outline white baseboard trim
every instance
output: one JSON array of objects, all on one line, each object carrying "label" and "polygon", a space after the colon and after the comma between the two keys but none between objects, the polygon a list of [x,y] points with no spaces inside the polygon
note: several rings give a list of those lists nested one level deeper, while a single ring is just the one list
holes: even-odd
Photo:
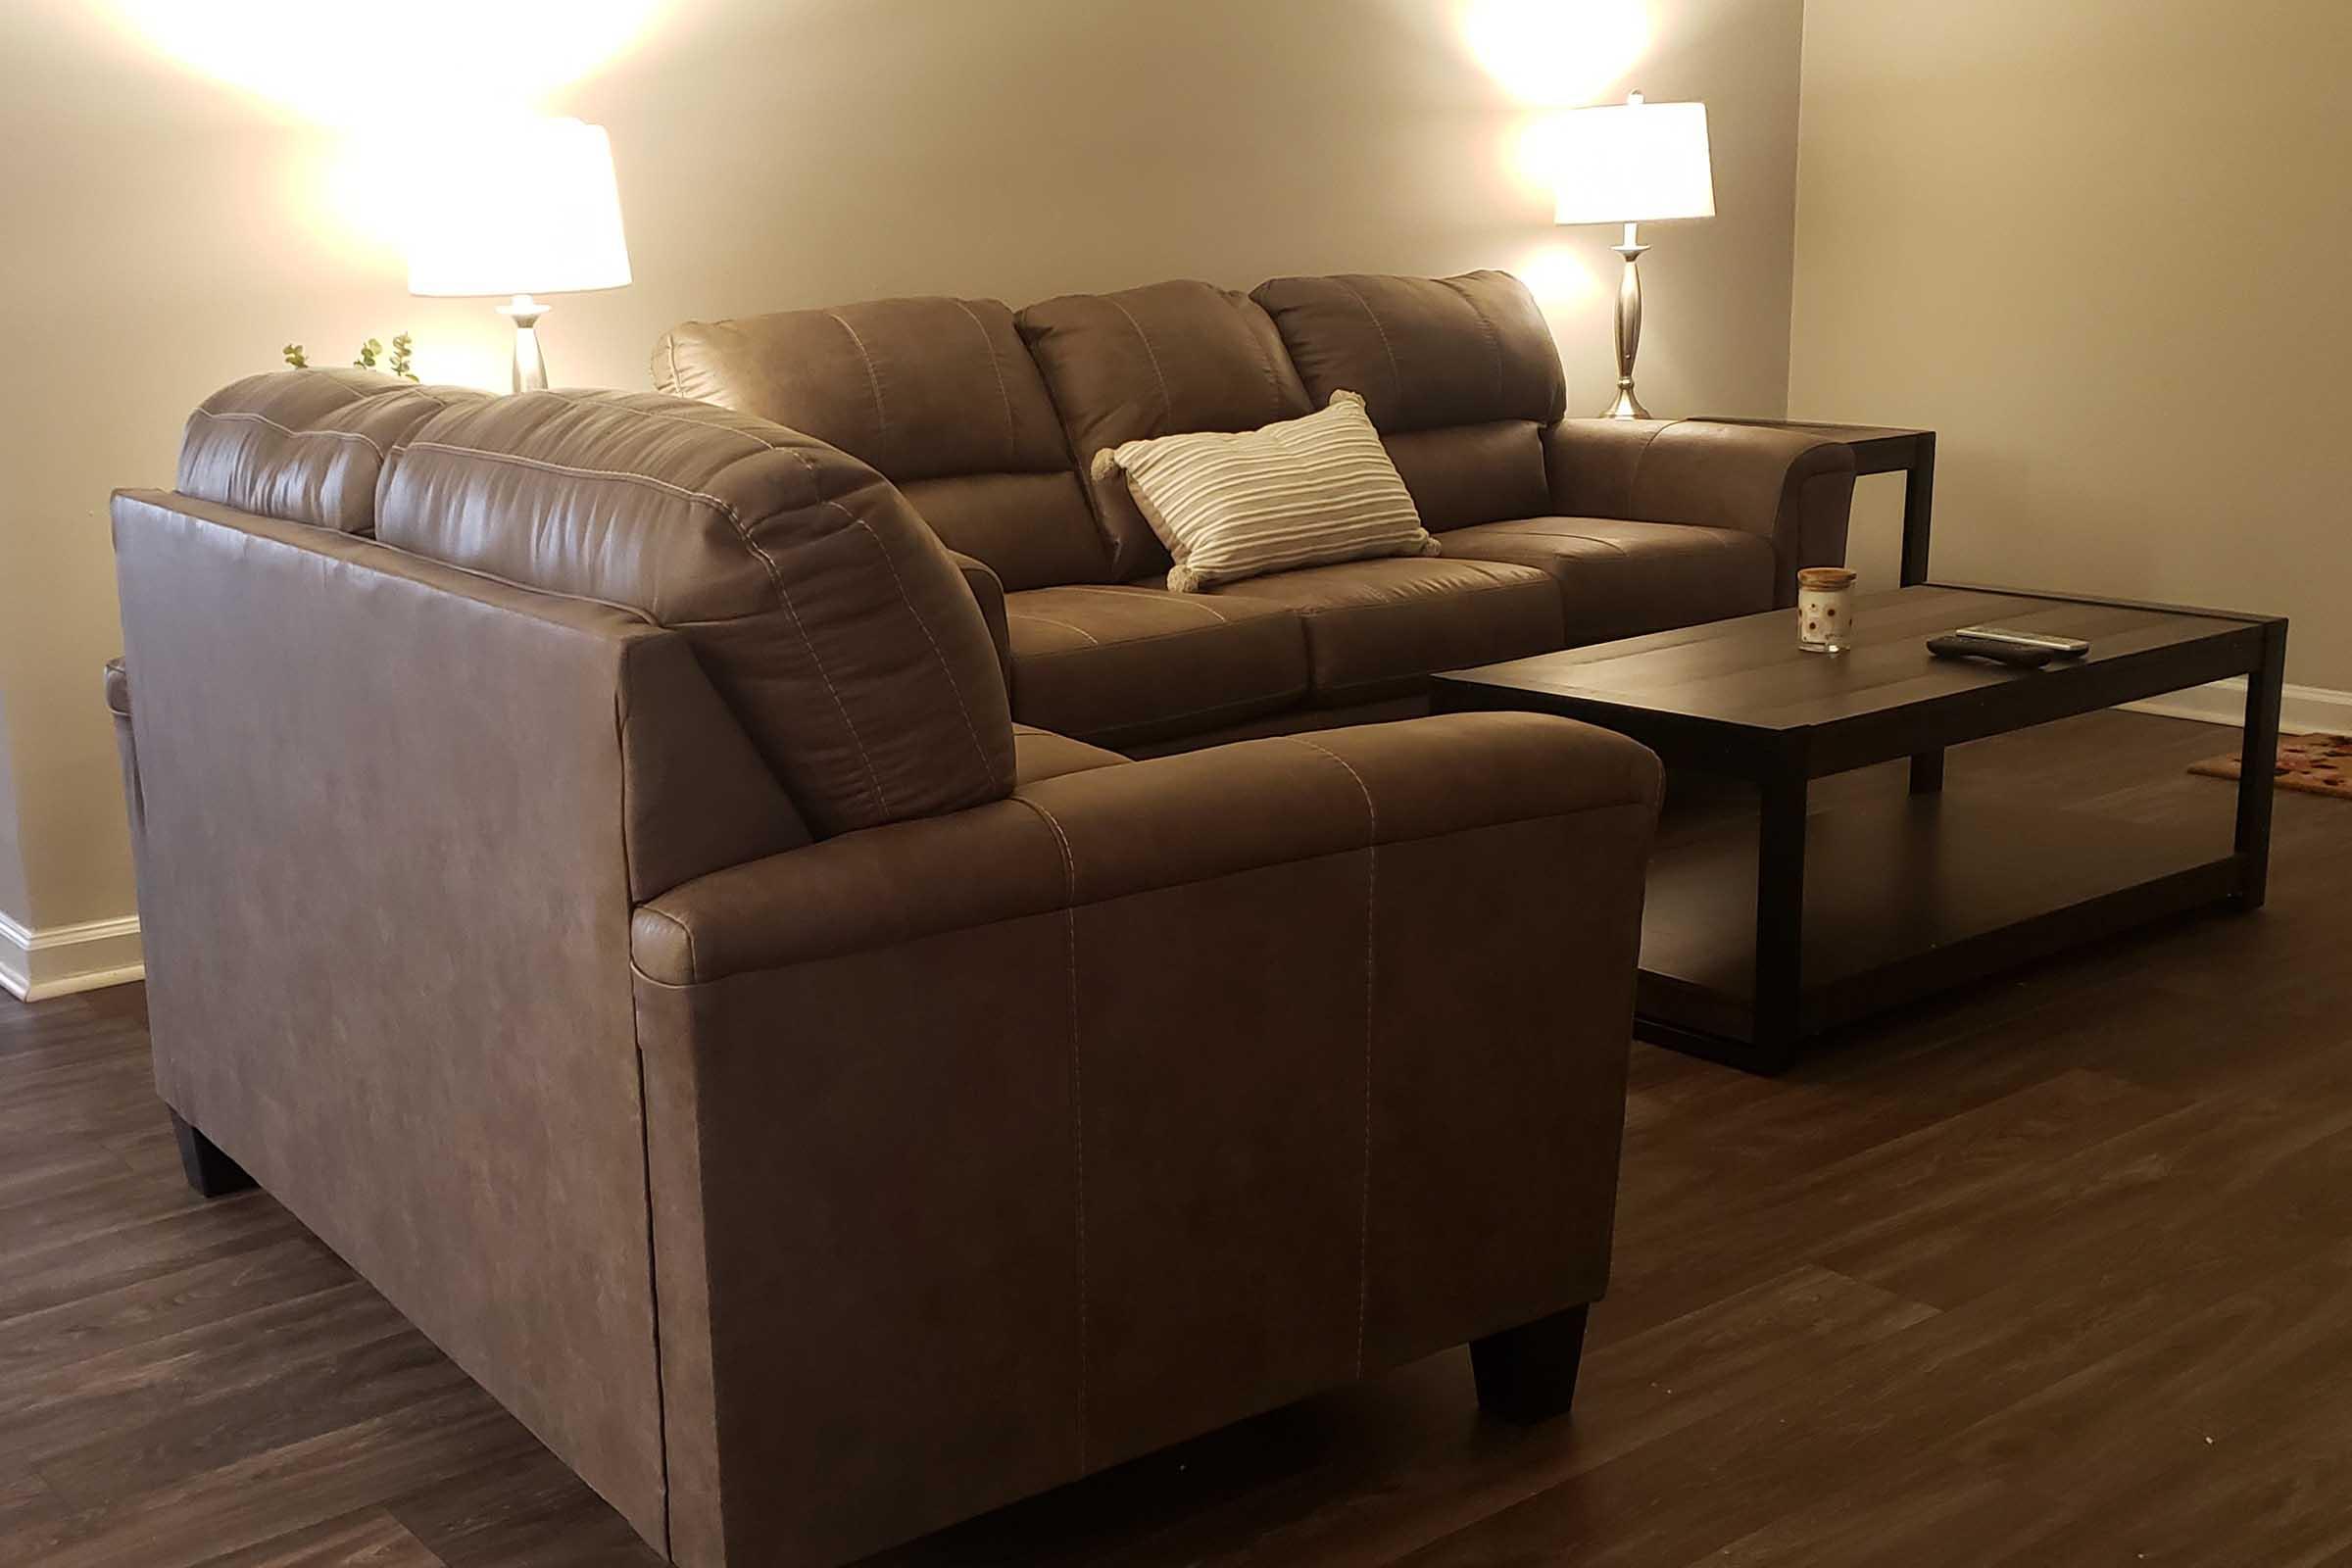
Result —
[{"label": "white baseboard trim", "polygon": [[0,911],[0,988],[28,1003],[143,979],[144,970],[139,926],[135,915],[40,930],[29,929]]},{"label": "white baseboard trim", "polygon": [[[2245,677],[2235,677],[2126,705],[2132,710],[2236,727],[2242,726],[2247,686]],[[2287,684],[2282,691],[2280,728],[2283,733],[2323,733],[2352,735],[2352,692]]]}]

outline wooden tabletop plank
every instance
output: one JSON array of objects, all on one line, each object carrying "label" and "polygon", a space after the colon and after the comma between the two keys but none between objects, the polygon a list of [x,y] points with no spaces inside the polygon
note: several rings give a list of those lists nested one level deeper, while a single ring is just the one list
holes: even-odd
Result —
[{"label": "wooden tabletop plank", "polygon": [[[1673,716],[1750,731],[1788,732],[1892,714],[1939,699],[1984,692],[1994,702],[2031,684],[2077,681],[2100,667],[2160,660],[2177,651],[2242,640],[2255,623],[2236,616],[2099,602],[2023,597],[1983,590],[1921,586],[1862,596],[1856,604],[1854,646],[1838,656],[1810,653],[1798,647],[1790,612],[1786,610],[1446,673],[1441,682],[1524,698],[1527,706],[1589,713],[1596,710]],[[2086,639],[2093,645],[2087,657],[2027,671],[1977,661],[1936,660],[1925,647],[1932,635],[1981,623]]]}]

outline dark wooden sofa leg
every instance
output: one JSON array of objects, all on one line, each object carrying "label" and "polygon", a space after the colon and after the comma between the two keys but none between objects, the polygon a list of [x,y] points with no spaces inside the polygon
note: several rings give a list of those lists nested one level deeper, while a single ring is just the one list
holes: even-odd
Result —
[{"label": "dark wooden sofa leg", "polygon": [[247,1172],[201,1132],[186,1121],[175,1111],[171,1111],[171,1118],[187,1183],[200,1195],[208,1199],[220,1198],[254,1188],[257,1184]]},{"label": "dark wooden sofa leg", "polygon": [[1567,1413],[1574,1397],[1589,1309],[1581,1305],[1471,1343],[1470,1347],[1478,1400],[1485,1413],[1511,1422],[1537,1422]]}]

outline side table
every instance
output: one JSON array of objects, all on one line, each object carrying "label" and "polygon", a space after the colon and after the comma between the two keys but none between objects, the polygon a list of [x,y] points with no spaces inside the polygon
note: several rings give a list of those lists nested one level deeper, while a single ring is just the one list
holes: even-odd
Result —
[{"label": "side table", "polygon": [[1932,430],[1785,419],[1698,416],[1701,422],[1758,426],[1806,432],[1846,445],[1853,452],[1858,476],[1902,470],[1906,475],[1899,586],[1914,586],[1928,581],[1931,516],[1936,433]]}]

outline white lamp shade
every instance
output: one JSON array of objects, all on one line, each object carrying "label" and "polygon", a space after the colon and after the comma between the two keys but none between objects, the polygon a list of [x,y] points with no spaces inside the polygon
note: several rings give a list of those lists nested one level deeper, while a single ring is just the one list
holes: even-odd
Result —
[{"label": "white lamp shade", "polygon": [[415,295],[466,297],[574,292],[624,286],[631,275],[609,138],[603,128],[567,119],[531,121],[466,138],[461,155],[437,161],[417,180],[410,201],[409,288]]},{"label": "white lamp shade", "polygon": [[1561,224],[1621,223],[1713,217],[1715,212],[1705,108],[1698,102],[1655,103],[1634,102],[1576,110],[1560,118],[1555,221]]}]

